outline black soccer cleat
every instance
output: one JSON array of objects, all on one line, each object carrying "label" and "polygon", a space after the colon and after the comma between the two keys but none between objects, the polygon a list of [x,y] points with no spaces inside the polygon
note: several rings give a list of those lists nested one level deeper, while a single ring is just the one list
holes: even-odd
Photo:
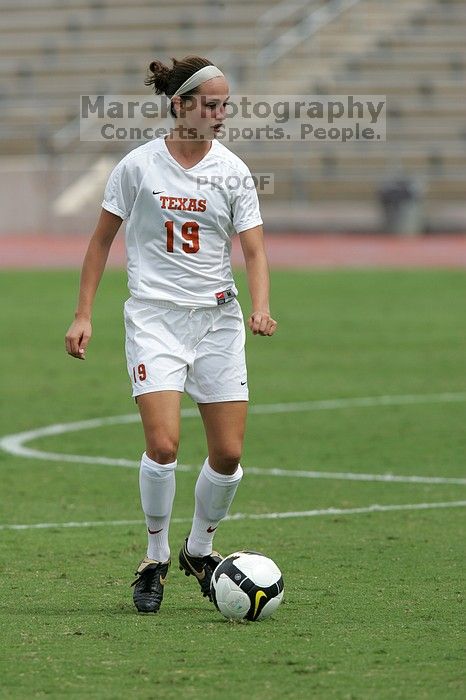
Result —
[{"label": "black soccer cleat", "polygon": [[223,559],[219,553],[214,551],[209,555],[200,557],[196,557],[190,554],[187,549],[187,538],[184,545],[180,551],[179,556],[179,568],[184,572],[186,576],[193,575],[197,580],[200,586],[203,596],[208,597],[211,601],[210,583],[214,570]]},{"label": "black soccer cleat", "polygon": [[168,571],[171,561],[163,563],[145,557],[141,562],[135,574],[138,578],[130,585],[134,586],[133,597],[134,604],[139,612],[146,613],[157,612],[161,605]]}]

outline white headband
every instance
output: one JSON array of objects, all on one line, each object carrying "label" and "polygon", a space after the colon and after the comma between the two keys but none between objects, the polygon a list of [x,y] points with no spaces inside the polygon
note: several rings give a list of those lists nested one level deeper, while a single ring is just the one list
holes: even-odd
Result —
[{"label": "white headband", "polygon": [[189,92],[207,80],[216,77],[225,76],[216,66],[208,65],[197,71],[186,80],[176,91],[172,96],[172,97],[181,95]]}]

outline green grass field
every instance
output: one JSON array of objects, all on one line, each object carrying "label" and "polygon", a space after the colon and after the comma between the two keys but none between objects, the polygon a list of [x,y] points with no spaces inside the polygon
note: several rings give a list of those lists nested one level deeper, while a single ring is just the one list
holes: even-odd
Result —
[{"label": "green grass field", "polygon": [[[80,462],[79,455],[138,461],[144,445],[138,421],[34,438],[25,445],[36,450],[78,456],[75,461],[15,456],[0,450],[1,490],[1,610],[0,698],[235,699],[444,699],[465,698],[463,581],[466,534],[464,507],[416,509],[416,505],[466,501],[464,458],[466,451],[466,326],[464,316],[466,277],[461,271],[373,271],[273,272],[273,313],[279,321],[279,333],[271,339],[248,336],[251,403],[257,405],[387,396],[399,398],[357,406],[348,402],[297,406],[295,412],[251,413],[243,460],[245,475],[231,515],[296,514],[288,517],[232,519],[221,524],[214,545],[225,554],[240,548],[259,549],[275,559],[284,573],[286,599],[273,618],[260,623],[231,624],[199,595],[196,583],[172,566],[162,609],[157,616],[140,616],[133,607],[129,583],[145,548],[145,526],[120,521],[141,521],[136,468]],[[123,348],[122,304],[127,295],[123,272],[106,271],[95,306],[94,335],[85,363],[67,357],[63,339],[74,309],[79,272],[5,272],[0,275],[2,336],[0,434],[4,436],[60,423],[137,413],[130,395]],[[199,418],[183,418],[180,462],[193,468],[179,473],[170,539],[174,559],[189,527],[196,473],[206,454]],[[351,480],[349,474],[439,477],[443,482]],[[344,473],[335,479],[270,474],[271,469]],[[406,508],[376,512],[345,513],[376,504]],[[242,304],[248,310],[244,276],[238,275]],[[10,525],[50,524],[47,528],[11,529]],[[306,516],[305,512],[332,508],[343,511]],[[82,526],[97,521],[108,524]]]}]

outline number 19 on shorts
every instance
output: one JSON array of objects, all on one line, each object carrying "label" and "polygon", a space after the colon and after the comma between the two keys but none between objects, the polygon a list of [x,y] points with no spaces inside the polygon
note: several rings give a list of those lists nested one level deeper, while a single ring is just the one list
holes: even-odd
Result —
[{"label": "number 19 on shorts", "polygon": [[138,380],[142,381],[146,380],[147,376],[147,374],[145,364],[142,363],[138,365],[133,367],[133,374],[134,382],[137,382]]}]

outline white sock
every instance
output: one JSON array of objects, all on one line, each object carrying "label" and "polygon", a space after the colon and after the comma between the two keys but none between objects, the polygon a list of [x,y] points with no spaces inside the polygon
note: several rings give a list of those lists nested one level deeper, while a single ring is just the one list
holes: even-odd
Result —
[{"label": "white sock", "polygon": [[162,465],[149,458],[144,451],[141,461],[139,479],[141,502],[147,524],[148,540],[147,557],[156,561],[165,562],[170,558],[170,550],[168,540],[168,534],[171,514],[175,491],[175,470],[177,462]]},{"label": "white sock", "polygon": [[223,475],[213,470],[206,459],[197,480],[195,490],[195,511],[187,546],[189,553],[195,556],[204,556],[212,553],[212,544],[215,531],[220,521],[226,516],[242,477],[243,473],[242,466],[238,465],[237,469],[233,475]]}]

